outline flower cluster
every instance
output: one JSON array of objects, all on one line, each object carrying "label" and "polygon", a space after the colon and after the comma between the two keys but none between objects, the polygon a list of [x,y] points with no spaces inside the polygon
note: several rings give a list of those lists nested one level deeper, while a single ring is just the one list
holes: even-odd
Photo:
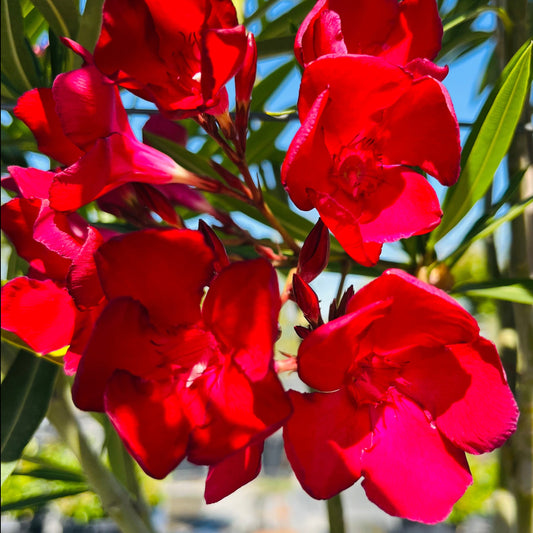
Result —
[{"label": "flower cluster", "polygon": [[[476,321],[449,296],[400,270],[388,270],[357,293],[348,290],[325,323],[311,282],[328,265],[330,230],[350,257],[365,267],[377,263],[383,243],[429,232],[439,224],[442,212],[425,172],[447,186],[458,179],[460,150],[457,120],[442,81],[448,70],[431,63],[439,51],[442,29],[435,0],[319,0],[298,30],[294,54],[304,69],[298,103],[301,126],[289,148],[281,170],[282,183],[299,209],[316,209],[321,218],[301,247],[294,242],[290,280],[281,297],[275,267],[288,259],[254,241],[259,258],[228,257],[223,243],[212,229],[201,221],[199,230],[188,229],[173,207],[177,204],[217,218],[224,232],[245,235],[228,214],[214,208],[199,191],[232,195],[258,209],[270,223],[273,218],[246,165],[246,133],[257,59],[254,37],[239,24],[231,0],[105,0],[101,33],[93,54],[66,38],[63,42],[83,59],[81,68],[57,76],[51,88],[35,88],[20,97],[13,113],[32,131],[40,151],[59,165],[49,171],[11,166],[2,184],[14,197],[2,207],[2,228],[28,266],[27,275],[10,280],[2,289],[2,325],[40,355],[66,348],[64,370],[73,377],[72,398],[80,409],[106,413],[129,452],[150,476],[164,478],[184,459],[209,467],[205,496],[208,502],[218,501],[258,475],[265,438],[282,427],[287,458],[303,488],[314,498],[328,499],[362,478],[368,498],[390,514],[428,522],[443,520],[472,481],[464,453],[484,453],[501,445],[515,430],[518,413],[494,345],[480,336]],[[186,135],[171,119],[192,118],[221,145],[242,178],[213,160],[211,165],[221,180],[189,171],[133,134],[119,94],[120,87],[155,104],[162,113],[148,122],[145,130],[186,143]],[[300,307],[308,325],[295,328],[302,340],[297,357],[274,362],[280,307],[290,298]],[[85,205],[93,203],[131,225],[107,228],[90,226]],[[285,391],[277,373],[294,369],[311,392]],[[226,82],[235,78],[235,117],[230,118]]]}]

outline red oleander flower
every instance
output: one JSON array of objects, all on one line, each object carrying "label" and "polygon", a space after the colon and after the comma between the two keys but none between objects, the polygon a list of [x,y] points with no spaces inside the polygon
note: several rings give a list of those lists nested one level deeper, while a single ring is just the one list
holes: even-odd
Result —
[{"label": "red oleander flower", "polygon": [[[278,429],[290,413],[290,406],[273,366],[273,344],[277,335],[277,319],[280,303],[276,275],[269,263],[261,259],[228,265],[213,281],[214,254],[199,232],[187,230],[144,230],[110,240],[100,247],[95,257],[102,285],[109,302],[96,325],[80,363],[73,387],[73,397],[77,406],[85,410],[105,411],[133,456],[147,473],[158,478],[166,476],[186,456],[195,463],[208,464],[216,462]],[[201,307],[205,286],[210,283],[210,287]]]},{"label": "red oleander flower", "polygon": [[228,109],[228,97],[224,86],[237,72],[241,67],[247,47],[247,39],[244,27],[238,25],[235,8],[230,0],[183,0],[177,3],[154,0],[105,0],[102,29],[95,51],[95,63],[101,71],[135,94],[156,104],[161,111],[175,118],[183,118],[206,112],[217,115]]},{"label": "red oleander flower", "polygon": [[2,229],[15,247],[19,256],[29,262],[28,277],[18,277],[2,286],[2,328],[14,333],[37,352],[45,354],[68,347],[64,360],[66,374],[73,374],[89,336],[93,324],[100,311],[104,297],[96,272],[93,253],[103,241],[101,233],[75,214],[58,213],[48,207],[48,200],[15,198],[2,206]]},{"label": "red oleander flower", "polygon": [[[153,184],[180,183],[202,186],[204,180],[182,168],[169,157],[136,139],[129,125],[127,116],[120,100],[117,87],[100,73],[92,64],[88,63],[81,68],[58,76],[55,80],[52,88],[33,89],[20,97],[15,108],[15,115],[29,127],[36,139],[41,152],[62,164],[62,168],[47,173],[30,168],[10,167],[9,171],[26,197],[25,187],[37,180],[43,183],[48,182],[48,191],[42,191],[43,198],[49,198],[51,207],[58,211],[73,211],[125,183],[140,182]],[[84,59],[91,61],[91,57],[72,42],[71,47],[84,55]]]},{"label": "red oleander flower", "polygon": [[411,169],[416,166],[434,176],[444,185],[454,184],[459,174],[460,153],[459,130],[453,107],[441,84],[430,76],[414,76],[380,58],[360,55],[341,55],[320,57],[305,69],[300,90],[298,109],[302,124],[290,146],[282,167],[282,181],[296,206],[304,210],[317,209],[322,219],[348,253],[362,265],[371,265],[377,262],[383,243],[431,231],[440,222],[441,212],[435,192],[424,177]]},{"label": "red oleander flower", "polygon": [[440,49],[443,30],[435,0],[346,0],[319,0],[304,20],[297,33],[295,44],[295,56],[302,66],[307,65],[319,57],[328,54],[363,54],[377,56],[397,65],[406,65],[413,60],[422,59],[431,60],[435,58]]},{"label": "red oleander flower", "polygon": [[290,391],[294,412],[284,428],[285,449],[292,467],[304,489],[315,498],[330,498],[363,477],[363,486],[370,500],[390,514],[425,522],[436,522],[444,519],[472,481],[465,455],[488,452],[503,444],[516,428],[518,411],[494,345],[480,336],[476,321],[445,293],[401,271],[389,270],[355,294],[348,302],[346,314],[309,333],[301,344],[298,355],[298,372],[302,380],[317,392],[306,394]]}]

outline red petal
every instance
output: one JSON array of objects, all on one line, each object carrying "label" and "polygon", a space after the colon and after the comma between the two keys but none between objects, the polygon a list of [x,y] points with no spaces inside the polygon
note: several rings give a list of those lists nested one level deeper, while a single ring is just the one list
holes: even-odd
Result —
[{"label": "red petal", "polygon": [[410,346],[439,346],[473,341],[479,336],[479,329],[475,320],[454,300],[442,291],[425,283],[402,271],[391,269],[358,291],[348,303],[347,312],[353,312],[376,301],[393,300],[388,315],[368,333],[374,337],[374,352],[385,354],[403,349]]},{"label": "red petal", "polygon": [[22,196],[29,199],[33,198],[48,199],[49,195],[49,190],[55,175],[54,172],[40,170],[35,168],[26,168],[15,166],[9,166],[8,170],[15,182]]},{"label": "red petal", "polygon": [[429,523],[439,522],[449,514],[454,503],[460,498],[472,481],[464,453],[442,437],[439,431],[431,425],[422,410],[410,400],[396,393],[391,398],[391,403],[383,404],[375,415],[379,417],[373,429],[373,440],[372,447],[366,450],[362,458],[363,486],[369,499],[391,515]]},{"label": "red petal", "polygon": [[212,250],[205,244],[201,233],[189,230],[144,230],[112,239],[100,247],[96,255],[97,266],[103,288],[108,299],[126,296],[136,299],[147,309],[152,323],[163,326],[174,326],[194,323],[200,319],[200,302],[203,296],[204,287],[210,280],[212,273]]},{"label": "red petal", "polygon": [[14,333],[38,353],[48,353],[61,348],[70,344],[73,332],[76,312],[73,302],[67,291],[58,287],[51,280],[39,281],[20,276],[2,286],[1,297],[2,328]]},{"label": "red petal", "polygon": [[402,390],[428,410],[435,419],[437,426],[454,444],[467,452],[477,454],[491,451],[504,443],[516,429],[518,414],[516,403],[509,388],[495,347],[487,340],[481,338],[471,344],[461,344],[447,347],[446,351],[440,351],[411,365],[406,365],[402,374]]},{"label": "red petal", "polygon": [[68,138],[83,150],[87,151],[97,139],[105,137],[115,132],[133,137],[126,114],[121,102],[116,86],[103,76],[97,68],[90,65],[70,72],[61,74],[55,79],[52,91],[63,130]]},{"label": "red petal", "polygon": [[[278,284],[276,274],[270,263],[263,259],[233,263],[221,272],[212,283],[205,300],[203,308],[203,316],[206,326],[212,331],[220,345],[223,352],[233,358],[248,378],[254,381],[264,378],[272,364],[273,358],[273,345],[277,338],[280,303]],[[241,280],[246,280],[245,285]]]},{"label": "red petal", "polygon": [[125,370],[135,375],[144,376],[156,367],[161,361],[161,356],[157,354],[155,346],[151,341],[154,334],[153,328],[149,322],[146,310],[137,302],[129,298],[120,298],[110,302],[105,308],[97,321],[86,349],[80,362],[72,390],[74,403],[82,410],[104,411],[104,393],[107,382],[115,370]]},{"label": "red petal", "polygon": [[188,421],[183,411],[180,390],[171,382],[161,382],[139,378],[127,372],[118,370],[114,372],[106,387],[105,396],[105,404],[106,412],[128,450],[147,474],[160,480],[168,474],[185,458],[190,428]]},{"label": "red petal", "polygon": [[440,222],[442,214],[436,193],[424,177],[419,174],[408,170],[402,167],[383,167],[382,181],[376,190],[371,194],[366,194],[362,208],[362,218],[367,217],[372,219],[368,222],[359,221],[359,228],[364,242],[392,242],[404,238],[429,232],[437,226]]},{"label": "red petal", "polygon": [[282,166],[281,173],[282,182],[296,206],[303,210],[310,210],[313,206],[308,197],[307,188],[318,179],[318,187],[326,179],[331,165],[331,157],[325,146],[323,131],[319,124],[329,97],[329,91],[326,89],[318,95],[307,113],[301,127],[296,134],[290,145]]},{"label": "red petal", "polygon": [[329,394],[314,393],[310,394],[303,394],[290,390],[289,395],[294,407],[294,413],[285,425],[283,433],[286,455],[303,489],[316,499],[328,499],[355,483],[361,474],[361,459],[364,449],[370,446],[371,429],[368,408],[356,408],[344,390]]},{"label": "red petal", "polygon": [[257,477],[261,469],[261,457],[263,450],[263,442],[258,442],[250,445],[236,452],[219,463],[210,466],[206,480],[204,496],[206,503],[210,504],[219,501],[237,490]]},{"label": "red petal", "polygon": [[346,373],[354,361],[358,348],[358,338],[374,321],[387,315],[391,303],[385,300],[374,303],[353,313],[348,314],[321,326],[309,334],[301,344],[298,353],[298,372],[301,379],[309,386],[320,391],[334,391],[345,385]]},{"label": "red petal", "polygon": [[352,212],[344,205],[342,196],[338,199],[326,193],[308,189],[308,195],[311,201],[319,212],[321,218],[337,239],[346,252],[356,261],[360,264],[366,266],[371,266],[377,263],[381,252],[382,244],[378,242],[364,242],[359,225],[359,215]]},{"label": "red petal", "polygon": [[396,104],[385,111],[383,117],[380,146],[383,152],[383,162],[393,164],[400,163],[421,168],[438,179],[444,185],[453,185],[459,176],[460,148],[459,128],[451,100],[444,86],[433,78],[423,77],[413,82],[412,86]]},{"label": "red petal", "polygon": [[276,374],[272,369],[262,380],[251,383],[236,365],[231,365],[221,368],[210,367],[191,385],[191,391],[196,394],[195,405],[191,406],[190,418],[193,423],[193,444],[189,452],[189,458],[192,462],[200,464],[213,464],[252,442],[262,440],[279,428],[291,412],[290,403]]},{"label": "red petal", "polygon": [[65,134],[56,111],[56,107],[52,93],[52,89],[43,88],[31,90],[25,93],[18,99],[14,112],[15,116],[21,120],[29,127],[36,139],[40,151],[64,165],[69,165],[75,162],[83,153]]}]

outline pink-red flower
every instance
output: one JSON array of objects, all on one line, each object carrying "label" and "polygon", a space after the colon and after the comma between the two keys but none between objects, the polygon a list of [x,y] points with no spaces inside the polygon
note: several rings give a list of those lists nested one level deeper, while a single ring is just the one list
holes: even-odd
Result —
[{"label": "pink-red flower", "polygon": [[[73,389],[74,402],[82,409],[106,412],[131,453],[147,473],[158,478],[166,476],[186,456],[195,463],[212,464],[276,430],[290,414],[290,405],[273,368],[273,344],[277,336],[277,319],[280,303],[276,275],[269,263],[261,259],[229,265],[213,279],[214,255],[201,233],[188,230],[145,230],[110,240],[99,248],[96,259],[100,279],[109,302],[97,323],[79,366]],[[201,306],[205,287],[209,284],[209,289]]]},{"label": "pink-red flower", "polygon": [[307,65],[319,57],[328,54],[361,54],[379,56],[394,64],[405,65],[416,59],[429,60],[434,59],[441,47],[442,27],[435,0],[319,0],[304,20],[297,33],[295,44],[295,55],[300,64]]},{"label": "pink-red flower", "polygon": [[436,522],[445,518],[454,503],[472,482],[464,452],[479,454],[501,446],[516,428],[518,411],[494,345],[480,336],[476,321],[446,294],[401,271],[389,270],[354,295],[348,303],[345,315],[317,328],[304,339],[298,352],[298,373],[302,380],[315,391],[307,394],[289,391],[295,412],[284,427],[285,448],[292,467],[304,489],[315,498],[329,498],[362,478],[368,498],[390,514],[426,522]]},{"label": "pink-red flower", "polygon": [[247,46],[247,39],[244,27],[238,25],[235,8],[230,0],[183,0],[179,2],[164,2],[157,0],[105,0],[102,29],[95,51],[95,63],[101,71],[135,94],[156,104],[161,111],[176,118],[184,118],[204,111],[214,114],[219,114],[228,109],[228,99],[225,84],[237,73],[243,62]]},{"label": "pink-red flower", "polygon": [[[45,172],[29,168],[13,167],[9,169],[24,196],[30,197],[25,188],[38,181],[42,183],[42,198],[49,198],[51,207],[59,211],[73,211],[124,183],[141,182],[153,184],[182,183],[201,186],[203,181],[174,162],[171,158],[136,139],[129,125],[127,116],[120,99],[117,87],[88,62],[83,68],[58,75],[52,88],[33,89],[20,97],[15,108],[15,115],[27,125],[35,136],[40,152],[64,165],[55,171]],[[74,43],[69,44],[91,62],[91,57]]]},{"label": "pink-red flower", "polygon": [[460,153],[459,130],[453,107],[441,84],[431,77],[414,75],[377,57],[347,54],[338,56],[324,56],[313,62],[305,69],[300,90],[298,109],[302,124],[290,146],[282,167],[282,180],[296,206],[305,211],[316,207],[322,219],[348,253],[361,264],[370,265],[377,262],[383,243],[431,231],[440,222],[441,212],[435,192],[424,177],[411,168],[416,166],[434,176],[444,185],[454,184],[459,174]]}]

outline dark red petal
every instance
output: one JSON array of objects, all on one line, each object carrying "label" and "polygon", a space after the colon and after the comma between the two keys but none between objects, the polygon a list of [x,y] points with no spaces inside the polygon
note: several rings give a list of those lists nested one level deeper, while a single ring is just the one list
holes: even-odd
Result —
[{"label": "dark red petal", "polygon": [[380,146],[383,152],[383,163],[396,164],[400,163],[421,168],[438,179],[444,185],[453,185],[458,179],[460,167],[460,148],[459,128],[451,100],[444,86],[432,77],[423,77],[414,81],[411,87],[396,104],[385,111],[383,117]]},{"label": "dark red petal", "polygon": [[66,73],[61,74],[55,79],[52,91],[56,105],[58,115],[64,132],[71,141],[85,151],[89,149],[97,139],[106,137],[112,133],[120,133],[133,137],[126,114],[119,96],[117,87],[100,73],[96,67],[92,66],[85,67]]},{"label": "dark red petal", "polygon": [[98,319],[86,349],[80,362],[72,390],[74,403],[82,410],[104,411],[104,393],[107,382],[115,370],[125,370],[137,376],[144,376],[161,363],[161,356],[157,354],[155,346],[151,342],[154,332],[146,312],[142,305],[130,298],[120,298],[112,301],[107,305]]},{"label": "dark red petal", "polygon": [[403,349],[410,346],[439,346],[473,341],[478,338],[479,328],[475,320],[454,300],[441,290],[427,284],[400,270],[391,269],[358,291],[348,303],[347,312],[352,312],[378,301],[391,299],[392,303],[387,317],[369,332],[374,337],[374,352],[385,354]]},{"label": "dark red petal", "polygon": [[210,466],[206,480],[204,496],[206,503],[210,504],[219,501],[253,480],[257,477],[261,469],[261,457],[263,450],[263,442],[250,444],[250,445],[236,452],[220,462]]},{"label": "dark red petal", "polygon": [[437,426],[454,444],[467,452],[477,454],[491,451],[504,443],[516,429],[518,414],[516,403],[509,388],[495,347],[487,340],[480,338],[473,343],[453,345],[437,352],[431,357],[427,357],[413,364],[406,365],[402,373],[401,390],[416,401],[431,413]]},{"label": "dark red petal", "polygon": [[223,270],[212,283],[206,297],[203,307],[203,316],[206,326],[212,331],[220,345],[222,352],[233,358],[248,378],[254,381],[264,378],[272,364],[273,356],[273,345],[277,338],[278,328],[278,316],[280,308],[279,288],[275,271],[264,258],[251,261],[233,263]]},{"label": "dark red petal", "polygon": [[188,134],[187,129],[178,122],[168,119],[163,115],[158,113],[151,116],[142,128],[143,136],[143,142],[148,145],[151,145],[150,140],[145,138],[145,133],[152,134],[172,141],[182,146],[186,146]]},{"label": "dark red petal", "polygon": [[202,47],[201,78],[202,96],[206,101],[215,97],[219,90],[239,71],[242,66],[246,52],[247,46],[247,41],[246,32],[244,26],[236,26],[238,27],[225,29],[209,29],[203,34]]},{"label": "dark red petal", "polygon": [[391,302],[383,300],[371,304],[352,313],[348,314],[321,326],[306,337],[300,346],[298,353],[298,372],[301,379],[309,386],[320,391],[330,392],[338,389],[345,384],[346,374],[353,362],[358,348],[358,339],[372,323],[388,314]]},{"label": "dark red petal", "polygon": [[55,173],[50,171],[45,171],[34,168],[27,168],[15,166],[9,166],[8,170],[15,182],[22,196],[29,199],[33,198],[48,199],[49,195],[49,190],[55,175]]},{"label": "dark red petal", "polygon": [[48,248],[34,239],[34,225],[39,216],[44,201],[37,199],[30,200],[19,198],[15,198],[1,206],[2,222],[2,229],[13,244],[21,257],[30,263],[33,269],[42,276],[61,282],[65,280],[72,261],[48,249]]},{"label": "dark red petal", "polygon": [[10,281],[3,286],[1,292],[1,302],[2,328],[14,333],[38,353],[48,353],[64,347],[70,344],[74,328],[76,311],[72,300],[67,291],[60,288],[50,280],[41,281],[30,279],[26,277],[19,277]]},{"label": "dark red petal", "polygon": [[439,81],[443,81],[448,74],[449,70],[448,65],[441,67],[426,59],[422,58],[416,58],[409,62],[404,68],[413,75],[415,79],[425,76],[430,76]]},{"label": "dark red petal", "polygon": [[19,98],[14,109],[15,116],[21,120],[29,127],[36,139],[40,151],[64,165],[69,165],[76,161],[83,153],[65,134],[56,111],[56,108],[51,88],[33,89],[25,93]]},{"label": "dark red petal", "polygon": [[375,416],[379,417],[373,428],[373,438],[372,447],[366,450],[362,457],[363,486],[369,499],[389,514],[427,523],[434,523],[443,520],[450,512],[453,505],[463,494],[472,481],[467,462],[463,451],[454,446],[442,436],[437,428],[431,425],[421,408],[410,400],[396,393],[376,411]]},{"label": "dark red petal", "polygon": [[67,282],[68,289],[78,308],[85,309],[96,306],[103,300],[104,296],[97,272],[95,261],[93,255],[103,242],[103,238],[99,232],[94,228],[89,226],[87,237],[77,256],[74,259],[68,273]]},{"label": "dark red petal", "polygon": [[332,162],[330,155],[326,148],[322,129],[319,125],[321,117],[328,102],[330,92],[326,89],[318,95],[306,115],[302,125],[291,142],[281,169],[281,179],[293,202],[302,210],[310,210],[313,206],[307,195],[307,189],[317,181],[319,186],[327,177]]},{"label": "dark red petal", "polygon": [[200,302],[203,296],[204,286],[208,284],[212,275],[213,254],[200,233],[189,230],[143,230],[112,239],[101,246],[96,255],[96,262],[104,292],[109,299],[126,296],[136,299],[147,309],[152,323],[163,326],[174,326],[194,323],[200,319]]},{"label": "dark red petal", "polygon": [[161,479],[170,473],[185,457],[188,443],[190,427],[183,410],[180,388],[170,380],[166,382],[147,380],[124,371],[117,370],[113,374],[107,384],[105,392],[105,409],[112,423],[129,451],[146,473],[154,478]]},{"label": "dark red petal", "polygon": [[317,295],[308,283],[302,280],[302,279],[298,274],[294,274],[292,281],[292,288],[291,299],[293,299],[303,313],[305,318],[312,326],[317,327],[321,322],[320,303]]},{"label": "dark red petal", "polygon": [[371,266],[377,263],[381,252],[382,244],[379,242],[364,242],[359,225],[359,215],[352,212],[348,206],[343,205],[343,198],[341,194],[338,198],[326,193],[310,189],[307,189],[308,195],[311,201],[318,211],[322,220],[334,235],[347,253],[356,261],[360,264],[366,266]]},{"label": "dark red petal", "polygon": [[193,427],[193,443],[189,452],[189,458],[192,462],[200,464],[213,464],[219,462],[229,455],[252,442],[263,440],[279,428],[291,413],[291,405],[275,372],[271,369],[262,380],[251,383],[244,374],[236,365],[231,364],[224,367],[209,367],[191,386],[191,392],[196,395],[195,402],[191,407],[189,416]]},{"label": "dark red petal", "polygon": [[313,497],[319,499],[328,499],[355,483],[361,474],[361,458],[365,449],[371,445],[371,431],[368,407],[358,408],[352,402],[344,390],[328,394],[315,393],[305,394],[290,390],[289,395],[294,408],[293,414],[284,426],[283,436],[287,457],[302,487]]},{"label": "dark red petal", "polygon": [[[358,225],[364,242],[390,242],[431,231],[440,223],[442,214],[436,193],[424,177],[403,167],[384,167],[382,176],[383,180],[376,190],[371,194],[367,194],[362,205],[362,215]],[[367,222],[361,222],[367,215],[371,219]]]},{"label": "dark red petal", "polygon": [[329,231],[321,219],[319,218],[317,222],[303,243],[298,259],[297,272],[301,279],[308,283],[317,277],[326,267],[329,261],[330,241]]}]

